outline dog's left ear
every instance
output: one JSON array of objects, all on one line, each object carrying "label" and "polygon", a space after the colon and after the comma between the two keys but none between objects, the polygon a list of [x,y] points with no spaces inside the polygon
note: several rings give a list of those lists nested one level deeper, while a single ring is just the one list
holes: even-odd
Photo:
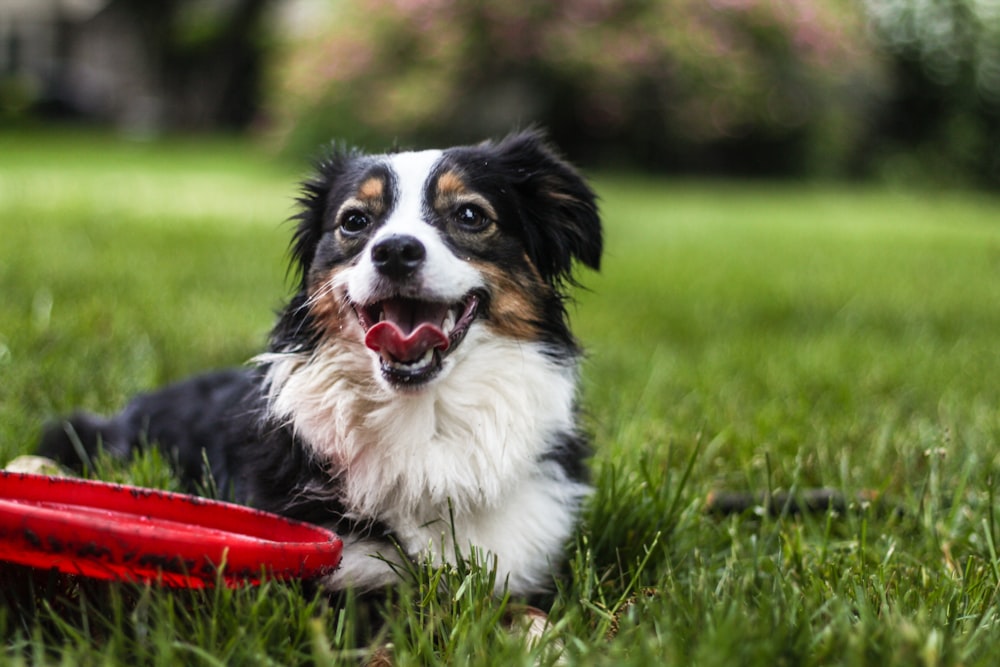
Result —
[{"label": "dog's left ear", "polygon": [[572,263],[576,260],[595,270],[599,269],[603,245],[603,235],[595,194],[576,170],[549,145],[544,134],[538,130],[528,130],[512,134],[492,146],[502,167],[518,193],[528,253],[543,277],[550,282],[572,281]]}]

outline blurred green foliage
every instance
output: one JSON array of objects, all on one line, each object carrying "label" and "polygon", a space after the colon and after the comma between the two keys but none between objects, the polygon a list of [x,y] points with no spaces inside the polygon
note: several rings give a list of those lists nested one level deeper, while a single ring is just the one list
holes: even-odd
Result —
[{"label": "blurred green foliage", "polygon": [[891,87],[879,134],[879,152],[889,158],[879,165],[892,176],[907,177],[916,173],[942,181],[962,179],[997,188],[1000,184],[1000,2],[992,0],[867,0],[875,35],[892,55]]},{"label": "blurred green foliage", "polygon": [[310,16],[309,25],[278,45],[271,69],[269,112],[283,143],[297,152],[337,136],[379,150],[398,141],[403,145],[477,140],[524,124],[541,123],[572,157],[583,162],[689,172],[765,175],[927,177],[988,183],[1000,173],[996,136],[1000,127],[1000,19],[995,4],[965,0],[907,2],[888,0],[710,0],[525,0],[491,4],[476,0],[344,0]]},{"label": "blurred green foliage", "polygon": [[555,140],[578,159],[712,171],[742,168],[772,173],[828,170],[827,161],[848,162],[851,137],[863,132],[866,103],[878,85],[877,55],[864,37],[864,16],[852,3],[766,2],[739,0],[647,2],[643,0],[527,0],[510,3],[482,3],[477,0],[347,1],[285,47],[274,72],[274,110],[292,145],[299,149],[331,135],[356,138],[380,148],[396,139],[406,143],[473,140],[508,130],[513,125],[539,122],[549,127]]}]

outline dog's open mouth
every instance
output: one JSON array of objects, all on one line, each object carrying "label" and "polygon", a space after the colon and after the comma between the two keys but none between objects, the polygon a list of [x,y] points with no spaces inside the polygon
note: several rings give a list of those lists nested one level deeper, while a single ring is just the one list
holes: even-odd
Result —
[{"label": "dog's open mouth", "polygon": [[476,316],[481,300],[479,293],[471,293],[459,302],[447,303],[400,297],[394,297],[363,306],[355,305],[355,310],[365,333],[365,345],[380,355],[382,373],[391,383],[413,385],[429,380],[440,370],[444,358],[460,344]]}]

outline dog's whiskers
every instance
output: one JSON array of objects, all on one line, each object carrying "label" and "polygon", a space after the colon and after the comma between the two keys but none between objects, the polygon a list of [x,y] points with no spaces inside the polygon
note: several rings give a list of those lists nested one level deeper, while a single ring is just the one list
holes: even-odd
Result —
[{"label": "dog's whiskers", "polygon": [[[309,321],[308,318],[297,317],[305,312],[309,312],[323,300],[335,294],[335,286],[331,281],[327,281],[322,284],[320,288],[311,294],[299,305],[291,311],[295,315],[298,322],[293,335],[298,336],[302,334]],[[340,300],[346,302],[346,297]]]},{"label": "dog's whiskers", "polygon": [[297,308],[295,312],[298,313],[304,310],[310,309],[317,304],[323,299],[334,294],[334,286],[331,281],[327,281],[322,284],[321,288],[312,294]]}]

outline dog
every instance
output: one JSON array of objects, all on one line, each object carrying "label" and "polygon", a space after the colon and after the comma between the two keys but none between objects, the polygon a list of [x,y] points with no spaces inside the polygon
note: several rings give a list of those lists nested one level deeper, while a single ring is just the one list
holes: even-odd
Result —
[{"label": "dog", "polygon": [[188,485],[209,478],[225,498],[335,530],[345,542],[341,566],[323,581],[327,589],[369,591],[393,584],[405,559],[450,562],[473,547],[495,559],[497,591],[530,598],[549,590],[589,488],[586,467],[591,445],[579,421],[577,386],[581,348],[569,328],[566,305],[577,263],[598,271],[604,242],[596,195],[576,169],[559,155],[539,130],[524,130],[495,141],[446,149],[371,155],[341,146],[331,147],[302,186],[290,251],[296,291],[279,315],[266,351],[245,368],[211,372],[135,398],[118,414],[107,419],[81,412],[44,430],[38,454],[77,465],[97,448],[123,458],[149,443],[165,450]]}]

